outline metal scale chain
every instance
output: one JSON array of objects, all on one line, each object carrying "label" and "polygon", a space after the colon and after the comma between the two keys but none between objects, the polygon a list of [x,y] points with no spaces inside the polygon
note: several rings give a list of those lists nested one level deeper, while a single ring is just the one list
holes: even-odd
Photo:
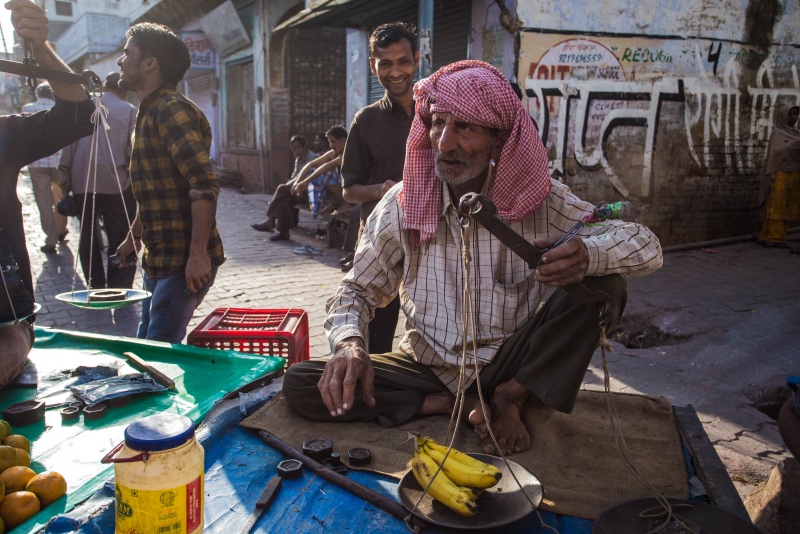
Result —
[{"label": "metal scale chain", "polygon": [[[87,276],[87,300],[90,299],[92,287],[91,268],[93,262],[95,221],[96,196],[96,188],[99,148],[98,144],[101,130],[105,138],[105,144],[111,159],[111,165],[114,170],[116,180],[123,206],[123,210],[128,224],[128,235],[134,243],[132,225],[132,220],[130,219],[116,163],[114,157],[108,132],[110,126],[107,121],[108,110],[101,102],[102,91],[98,88],[93,91],[92,95],[95,101],[95,110],[92,115],[91,120],[94,126],[90,147],[89,160],[90,164],[86,175],[87,193],[83,203],[81,217],[81,226],[85,220],[88,192],[91,188],[91,227],[89,231],[90,242],[89,255],[89,272]],[[79,254],[76,256],[73,272],[71,291],[74,297],[78,269]],[[141,265],[137,262],[141,275],[142,271]],[[82,233],[86,228],[81,228]]]}]

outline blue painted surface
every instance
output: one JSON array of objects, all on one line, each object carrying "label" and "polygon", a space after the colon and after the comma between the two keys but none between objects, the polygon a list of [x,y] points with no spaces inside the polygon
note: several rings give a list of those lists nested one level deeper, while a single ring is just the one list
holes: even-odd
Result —
[{"label": "blue painted surface", "polygon": [[[237,533],[241,529],[270,478],[276,474],[277,464],[286,458],[279,452],[265,444],[254,434],[238,425],[242,417],[237,409],[232,409],[215,418],[211,427],[200,431],[197,437],[205,449],[205,533]],[[270,509],[261,517],[252,532],[286,534],[337,532],[371,532],[404,533],[409,532],[402,521],[304,469],[303,477],[284,482]],[[83,534],[112,533],[114,524],[113,501],[113,482],[109,482],[90,502],[75,509],[72,513],[54,518],[45,531],[49,534],[72,532]],[[348,477],[384,495],[397,500],[397,481],[389,477],[350,470]],[[563,534],[590,534],[592,521],[542,513],[544,520]],[[515,523],[492,531],[507,533],[544,533],[535,514]],[[444,533],[447,529],[431,527],[425,532]]]}]

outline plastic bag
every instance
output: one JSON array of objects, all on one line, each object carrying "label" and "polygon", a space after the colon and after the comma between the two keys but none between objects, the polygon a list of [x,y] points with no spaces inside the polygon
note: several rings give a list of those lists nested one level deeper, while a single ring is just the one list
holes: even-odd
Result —
[{"label": "plastic bag", "polygon": [[76,368],[52,373],[40,379],[36,399],[46,401],[48,407],[59,406],[77,400],[69,388],[99,380],[118,376],[118,369],[107,366],[96,366],[92,367],[80,366]]},{"label": "plastic bag", "polygon": [[69,388],[77,397],[87,405],[92,405],[112,399],[143,393],[154,393],[168,390],[159,384],[147,373],[135,373],[91,382]]}]

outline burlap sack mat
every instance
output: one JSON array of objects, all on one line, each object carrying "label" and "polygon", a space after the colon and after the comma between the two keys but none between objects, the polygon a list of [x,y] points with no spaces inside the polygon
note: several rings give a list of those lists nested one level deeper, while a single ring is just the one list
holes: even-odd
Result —
[{"label": "burlap sack mat", "polygon": [[[651,496],[647,489],[631,475],[621,458],[611,431],[605,394],[597,391],[580,391],[573,414],[566,415],[529,402],[524,405],[523,419],[531,434],[532,447],[528,451],[512,455],[510,459],[526,467],[543,483],[544,499],[540,508],[560,514],[593,520],[607,507],[629,500]],[[300,451],[303,441],[315,438],[332,439],[336,451],[345,459],[349,448],[368,447],[372,454],[371,470],[399,478],[409,469],[414,446],[408,432],[417,432],[443,441],[450,418],[443,416],[414,419],[403,425],[387,429],[376,423],[316,423],[301,417],[288,406],[282,395],[279,394],[257,412],[243,421],[242,426],[267,431]],[[637,467],[647,480],[668,497],[688,498],[688,482],[677,424],[669,402],[663,398],[626,394],[614,394],[624,436]],[[469,426],[461,424],[455,448],[468,452],[480,452],[480,443]]]}]

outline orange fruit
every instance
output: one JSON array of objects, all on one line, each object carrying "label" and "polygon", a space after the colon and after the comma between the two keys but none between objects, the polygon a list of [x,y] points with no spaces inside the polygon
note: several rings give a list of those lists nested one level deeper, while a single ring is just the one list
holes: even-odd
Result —
[{"label": "orange fruit", "polygon": [[0,472],[1,472],[11,467],[18,465],[17,449],[9,446],[0,445]]},{"label": "orange fruit", "polygon": [[0,519],[2,519],[6,528],[11,529],[22,523],[40,511],[40,504],[38,499],[35,494],[25,491],[21,491],[6,496],[0,504]]},{"label": "orange fruit", "polygon": [[2,419],[0,419],[0,426],[2,426],[4,430],[3,437],[13,434],[13,430],[10,424],[6,421]]},{"label": "orange fruit", "polygon": [[[0,481],[0,501],[2,501],[5,496],[6,492],[5,491],[5,487],[2,481]],[[0,529],[0,534],[2,534],[2,529]]]},{"label": "orange fruit", "polygon": [[12,434],[7,436],[3,439],[3,445],[5,445],[24,450],[30,454],[31,450],[31,445],[27,438],[21,435]]},{"label": "orange fruit", "polygon": [[67,490],[67,484],[63,476],[56,472],[52,471],[42,473],[35,476],[27,483],[26,491],[34,493],[40,501],[42,507],[46,507],[66,494]]},{"label": "orange fruit", "polygon": [[17,465],[29,467],[31,459],[29,453],[22,449],[14,448],[17,453]]},{"label": "orange fruit", "polygon": [[13,466],[0,473],[0,481],[2,481],[5,487],[7,494],[25,490],[26,486],[30,480],[36,476],[36,473],[28,467],[22,466]]}]

